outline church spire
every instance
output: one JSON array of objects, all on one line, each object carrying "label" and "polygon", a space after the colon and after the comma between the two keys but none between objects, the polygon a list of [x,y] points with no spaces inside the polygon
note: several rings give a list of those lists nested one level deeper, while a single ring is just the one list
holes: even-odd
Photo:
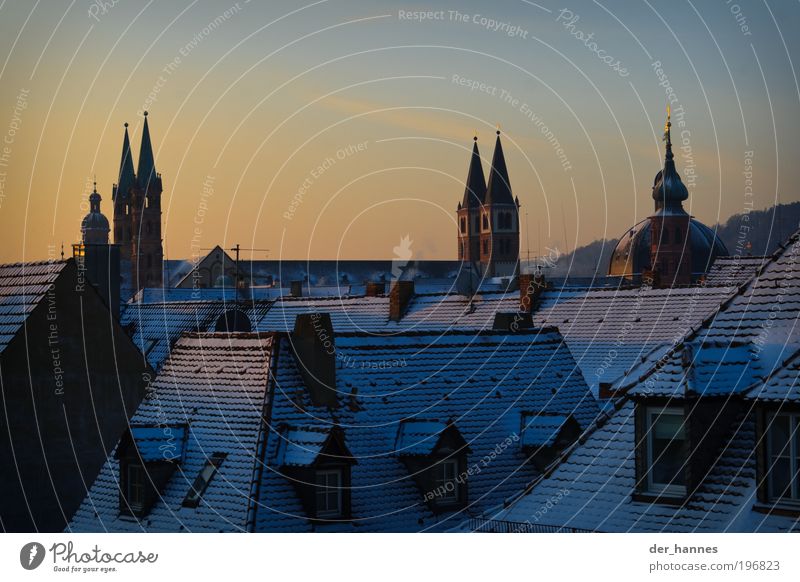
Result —
[{"label": "church spire", "polygon": [[681,180],[675,166],[671,140],[671,114],[669,104],[667,110],[667,118],[665,123],[664,138],[666,145],[664,167],[655,177],[652,196],[655,201],[656,211],[666,207],[672,209],[682,209],[682,202],[688,198],[688,190]]},{"label": "church spire", "polygon": [[464,208],[476,208],[484,204],[486,193],[486,184],[480,156],[477,144],[477,136],[475,136],[473,146],[470,164],[466,181],[466,186],[462,206]]},{"label": "church spire", "polygon": [[498,128],[496,143],[494,152],[492,162],[485,200],[486,205],[495,204],[505,204],[514,205],[514,199],[511,190],[510,182],[500,138],[500,131]]},{"label": "church spire", "polygon": [[128,122],[123,125],[125,126],[121,160],[116,188],[113,191],[112,199],[116,200],[119,195],[124,199],[127,196],[129,188],[134,184],[134,169],[128,131]]},{"label": "church spire", "polygon": [[156,172],[147,116],[148,112],[144,111],[144,121],[141,145],[138,164],[137,177],[140,186],[146,190],[150,187],[150,184],[154,184],[157,176]]}]

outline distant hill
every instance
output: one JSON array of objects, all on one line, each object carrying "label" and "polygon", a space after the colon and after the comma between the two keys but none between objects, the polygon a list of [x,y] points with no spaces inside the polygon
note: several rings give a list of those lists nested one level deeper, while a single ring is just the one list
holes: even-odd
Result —
[{"label": "distant hill", "polygon": [[[719,235],[731,254],[754,255],[768,255],[775,251],[778,245],[800,226],[800,201],[788,204],[782,204],[763,210],[750,212],[746,219],[744,214],[735,214],[724,223],[716,225]],[[616,239],[597,240],[576,249],[572,252],[561,257],[547,275],[554,278],[567,277],[605,277],[612,252],[617,243]]]}]

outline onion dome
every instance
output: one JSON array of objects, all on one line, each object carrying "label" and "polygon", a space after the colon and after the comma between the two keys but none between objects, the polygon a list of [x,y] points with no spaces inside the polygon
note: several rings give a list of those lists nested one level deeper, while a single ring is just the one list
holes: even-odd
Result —
[{"label": "onion dome", "polygon": [[[636,224],[623,235],[612,252],[607,276],[614,277],[621,277],[631,279],[651,269],[651,219],[647,218]],[[691,263],[691,268],[693,279],[707,273],[717,257],[730,255],[728,250],[715,231],[696,219],[691,218],[689,224]]]},{"label": "onion dome", "polygon": [[666,142],[666,150],[664,166],[656,175],[654,180],[652,196],[656,204],[656,210],[663,208],[678,208],[682,206],[682,202],[688,199],[689,195],[687,187],[683,183],[676,169],[672,149],[670,131],[671,125],[669,107],[665,129],[664,138]]},{"label": "onion dome", "polygon": [[97,191],[95,181],[93,192],[89,197],[90,207],[90,211],[83,219],[81,225],[81,230],[84,244],[108,244],[108,237],[110,229],[108,220],[100,211],[101,196]]}]

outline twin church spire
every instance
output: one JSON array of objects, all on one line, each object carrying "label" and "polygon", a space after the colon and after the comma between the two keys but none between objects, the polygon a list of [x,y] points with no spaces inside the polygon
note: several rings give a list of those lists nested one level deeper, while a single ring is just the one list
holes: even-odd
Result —
[{"label": "twin church spire", "polygon": [[148,120],[148,113],[144,111],[144,119],[137,171],[134,174],[134,166],[127,123],[125,123],[122,152],[117,184],[113,187],[114,217],[114,242],[120,246],[120,255],[124,265],[130,262],[130,283],[134,290],[146,287],[158,287],[163,285],[163,255],[161,235],[161,202],[162,186],[161,177],[156,170]]},{"label": "twin church spire", "polygon": [[465,262],[482,277],[515,276],[519,270],[519,202],[513,196],[499,131],[498,131],[487,184],[484,174],[476,137],[474,137],[464,196],[457,209],[459,259]]}]

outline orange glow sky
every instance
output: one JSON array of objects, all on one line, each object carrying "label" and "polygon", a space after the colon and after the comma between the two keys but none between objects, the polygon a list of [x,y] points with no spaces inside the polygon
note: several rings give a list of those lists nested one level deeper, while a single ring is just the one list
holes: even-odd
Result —
[{"label": "orange glow sky", "polygon": [[[746,209],[800,200],[798,156],[800,91],[789,60],[800,64],[800,6],[746,4],[748,35],[724,3],[688,5],[575,2],[572,12],[580,18],[568,27],[559,3],[446,3],[330,2],[268,2],[105,3],[6,2],[1,7],[0,131],[5,139],[5,165],[0,165],[2,262],[42,259],[62,245],[76,242],[95,174],[105,214],[111,219],[111,186],[118,170],[124,121],[130,122],[136,162],[143,110],[148,108],[157,166],[164,180],[163,229],[166,258],[189,258],[193,244],[202,248],[218,245],[265,248],[253,257],[386,259],[403,236],[411,236],[415,259],[455,259],[455,208],[462,195],[473,132],[477,130],[486,167],[491,157],[495,125],[500,123],[513,190],[522,203],[532,253],[549,244],[565,251],[599,238],[615,238],[652,210],[650,188],[663,156],[661,136],[668,93],[652,62],[660,61],[690,134],[672,141],[690,147],[697,175],[687,209],[709,225]],[[575,31],[593,35],[599,48],[624,64],[628,74],[622,77],[575,36]],[[403,19],[398,10],[444,10],[443,19],[420,22]],[[753,151],[753,198],[745,197],[744,157]],[[569,170],[537,123],[529,118],[535,114],[563,147]],[[284,215],[304,181],[307,186],[290,220]],[[477,80],[486,90],[473,90],[453,80]],[[491,31],[476,14],[508,26]],[[675,161],[684,177],[688,159],[678,150]],[[467,22],[449,15],[449,9],[467,14]]]}]

